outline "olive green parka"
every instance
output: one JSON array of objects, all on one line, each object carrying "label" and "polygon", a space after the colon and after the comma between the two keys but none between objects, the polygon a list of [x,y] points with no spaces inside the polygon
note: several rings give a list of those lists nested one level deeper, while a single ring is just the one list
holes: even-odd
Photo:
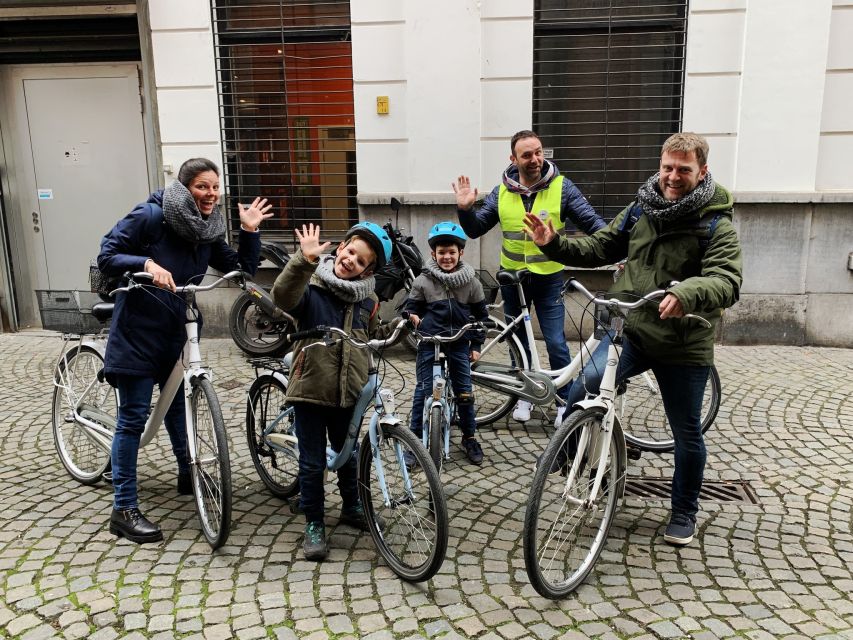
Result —
[{"label": "olive green parka", "polygon": [[[624,331],[634,345],[653,359],[665,364],[710,365],[713,361],[714,336],[723,310],[738,301],[742,277],[742,258],[740,244],[732,222],[732,195],[724,188],[716,184],[715,194],[704,207],[673,222],[661,223],[643,214],[628,232],[622,225],[635,203],[628,206],[606,227],[588,237],[569,239],[559,236],[541,248],[543,253],[553,260],[572,266],[589,267],[609,265],[627,258],[623,272],[609,292],[618,298],[628,302],[657,289],[665,289],[677,297],[685,313],[700,315],[712,323],[710,329],[697,320],[686,318],[660,320],[657,304],[651,303],[628,313]],[[680,282],[674,286],[668,286],[673,279]],[[716,216],[715,228],[710,224]]]}]

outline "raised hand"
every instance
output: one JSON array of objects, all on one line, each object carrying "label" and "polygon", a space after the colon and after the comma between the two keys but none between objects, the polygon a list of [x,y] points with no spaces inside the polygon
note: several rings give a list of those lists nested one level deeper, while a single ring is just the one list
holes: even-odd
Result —
[{"label": "raised hand", "polygon": [[557,233],[549,216],[547,221],[547,225],[535,214],[531,212],[526,212],[524,222],[527,231],[534,243],[538,246],[543,246],[553,240]]},{"label": "raised hand", "polygon": [[331,242],[320,243],[320,226],[312,224],[302,226],[302,233],[297,227],[294,231],[300,243],[300,248],[304,257],[310,262],[316,262],[320,255],[330,246]]},{"label": "raised hand", "polygon": [[469,177],[460,174],[456,182],[451,184],[453,190],[456,195],[457,207],[462,210],[468,211],[472,208],[476,200],[478,193],[476,187],[472,189]]},{"label": "raised hand", "polygon": [[267,212],[272,208],[273,204],[267,204],[267,199],[256,197],[250,206],[248,206],[238,203],[238,209],[241,225],[248,231],[257,231],[262,221],[275,215]]}]

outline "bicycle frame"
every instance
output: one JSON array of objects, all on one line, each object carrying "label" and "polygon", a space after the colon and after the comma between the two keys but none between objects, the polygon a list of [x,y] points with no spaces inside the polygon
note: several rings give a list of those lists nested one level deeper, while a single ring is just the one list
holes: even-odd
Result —
[{"label": "bicycle frame", "polygon": [[[422,425],[428,425],[432,408],[440,407],[445,423],[448,427],[442,435],[442,447],[444,460],[449,459],[450,427],[454,409],[454,398],[450,382],[445,374],[447,362],[445,354],[441,351],[440,344],[436,343],[432,375],[432,402],[428,405],[424,402],[424,413]],[[429,449],[429,434],[427,428],[422,428],[422,441],[425,447]]]}]

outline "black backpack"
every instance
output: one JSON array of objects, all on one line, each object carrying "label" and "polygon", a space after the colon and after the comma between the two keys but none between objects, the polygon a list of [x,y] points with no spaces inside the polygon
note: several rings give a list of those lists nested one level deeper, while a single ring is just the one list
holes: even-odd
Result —
[{"label": "black backpack", "polygon": [[[110,301],[109,293],[122,285],[124,280],[123,276],[110,276],[101,271],[97,265],[97,260],[93,259],[90,264],[89,276],[91,291],[98,294],[104,301]],[[160,240],[164,232],[165,218],[161,207],[150,207],[144,227],[143,242],[140,246],[141,251],[146,251],[153,244]]]}]

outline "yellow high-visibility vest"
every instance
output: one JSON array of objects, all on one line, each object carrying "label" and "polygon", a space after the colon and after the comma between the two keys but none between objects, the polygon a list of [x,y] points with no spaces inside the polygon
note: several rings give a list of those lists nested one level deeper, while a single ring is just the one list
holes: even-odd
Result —
[{"label": "yellow high-visibility vest", "polygon": [[[545,275],[555,273],[563,269],[563,265],[548,259],[530,238],[523,223],[525,211],[521,196],[508,190],[502,183],[499,188],[498,209],[503,238],[500,262],[501,268],[511,270],[527,269],[531,272]],[[536,193],[531,211],[538,216],[543,211],[547,211],[555,229],[559,231],[562,226],[560,216],[563,176],[559,175],[545,189]]]}]

